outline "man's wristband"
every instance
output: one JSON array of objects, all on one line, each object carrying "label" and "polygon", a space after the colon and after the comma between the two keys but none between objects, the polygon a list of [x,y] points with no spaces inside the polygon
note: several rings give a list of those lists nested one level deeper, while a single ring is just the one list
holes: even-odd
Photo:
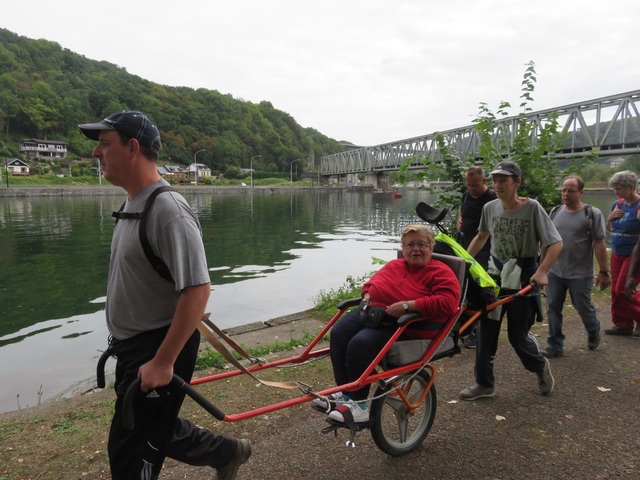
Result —
[{"label": "man's wristband", "polygon": [[611,272],[606,270],[600,270],[600,272],[599,273],[604,275],[606,276],[610,276],[611,274]]}]

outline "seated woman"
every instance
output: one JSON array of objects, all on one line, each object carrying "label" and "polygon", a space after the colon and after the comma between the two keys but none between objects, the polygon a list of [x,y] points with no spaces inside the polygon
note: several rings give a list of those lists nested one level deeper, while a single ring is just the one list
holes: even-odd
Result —
[{"label": "seated woman", "polygon": [[[431,258],[434,244],[434,234],[431,228],[425,225],[409,225],[402,232],[401,241],[404,258],[392,260],[382,267],[362,288],[363,301],[359,308],[349,312],[331,329],[330,344],[330,353],[336,384],[341,385],[357,380],[392,336],[397,326],[396,320],[405,313],[416,312],[426,318],[410,325],[399,339],[430,339],[435,337],[443,325],[456,311],[459,305],[460,289],[458,279],[447,265]],[[354,401],[339,406],[328,414],[331,419],[344,423],[352,417],[355,423],[369,421],[368,397],[370,384],[356,391],[334,393],[329,400]],[[375,311],[377,306],[378,317],[382,316],[381,325],[376,328],[371,324],[371,311]],[[325,400],[320,398],[313,401],[314,407],[328,410],[329,406]]]}]

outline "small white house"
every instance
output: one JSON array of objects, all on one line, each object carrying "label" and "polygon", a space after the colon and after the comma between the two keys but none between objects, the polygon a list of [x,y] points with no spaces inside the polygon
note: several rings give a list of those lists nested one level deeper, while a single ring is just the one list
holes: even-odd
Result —
[{"label": "small white house", "polygon": [[202,178],[211,177],[211,169],[207,166],[203,164],[196,163],[192,163],[194,164],[189,165],[189,172],[193,173],[198,178]]},{"label": "small white house", "polygon": [[7,162],[6,166],[8,171],[14,176],[28,176],[30,173],[30,167],[23,161],[17,158],[13,158]]}]

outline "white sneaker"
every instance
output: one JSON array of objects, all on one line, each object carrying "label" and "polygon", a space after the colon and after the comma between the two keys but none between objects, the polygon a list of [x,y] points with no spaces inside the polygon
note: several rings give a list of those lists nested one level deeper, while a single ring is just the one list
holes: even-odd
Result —
[{"label": "white sneaker", "polygon": [[340,405],[329,414],[329,418],[341,423],[350,424],[350,420],[352,419],[353,423],[361,423],[369,421],[369,410],[366,402],[359,402]]},{"label": "white sneaker", "polygon": [[322,398],[316,398],[311,402],[313,407],[318,410],[328,412],[336,408],[336,401],[343,400],[348,400],[348,397],[341,392],[336,392],[336,393],[328,395]]}]

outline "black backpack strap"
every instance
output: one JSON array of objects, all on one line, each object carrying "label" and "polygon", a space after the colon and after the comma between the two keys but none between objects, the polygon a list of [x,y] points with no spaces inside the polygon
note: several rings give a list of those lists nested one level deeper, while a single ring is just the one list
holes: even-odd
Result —
[{"label": "black backpack strap", "polygon": [[152,191],[147,200],[143,212],[122,212],[127,202],[125,201],[117,212],[113,212],[112,216],[116,218],[116,224],[120,219],[129,220],[140,220],[139,229],[139,238],[146,257],[151,264],[154,270],[164,279],[173,283],[173,279],[168,268],[161,258],[154,253],[147,236],[146,225],[147,214],[154,202],[156,197],[160,194],[167,191],[175,191],[172,187],[164,185]]},{"label": "black backpack strap", "polygon": [[146,228],[147,215],[155,199],[158,195],[167,191],[173,191],[173,188],[165,185],[157,188],[150,194],[147,200],[143,211],[140,215],[139,235],[140,241],[146,256],[155,271],[164,279],[173,283],[173,279],[167,265],[153,251],[148,239]]},{"label": "black backpack strap", "polygon": [[585,214],[587,217],[587,231],[589,235],[593,238],[595,238],[595,233],[594,218],[593,207],[589,204],[584,204],[585,206]]},{"label": "black backpack strap", "polygon": [[[594,216],[593,211],[593,207],[589,204],[584,203],[584,207],[585,205],[584,211],[587,218],[587,233],[590,237],[595,238]],[[557,213],[563,205],[558,205],[553,208],[549,214],[550,219],[553,220]]]},{"label": "black backpack strap", "polygon": [[117,211],[112,212],[112,216],[117,219],[116,220],[116,225],[120,219],[141,219],[142,217],[142,212],[131,213],[129,212],[123,212],[123,210],[126,204],[126,200],[121,206],[119,210]]}]

